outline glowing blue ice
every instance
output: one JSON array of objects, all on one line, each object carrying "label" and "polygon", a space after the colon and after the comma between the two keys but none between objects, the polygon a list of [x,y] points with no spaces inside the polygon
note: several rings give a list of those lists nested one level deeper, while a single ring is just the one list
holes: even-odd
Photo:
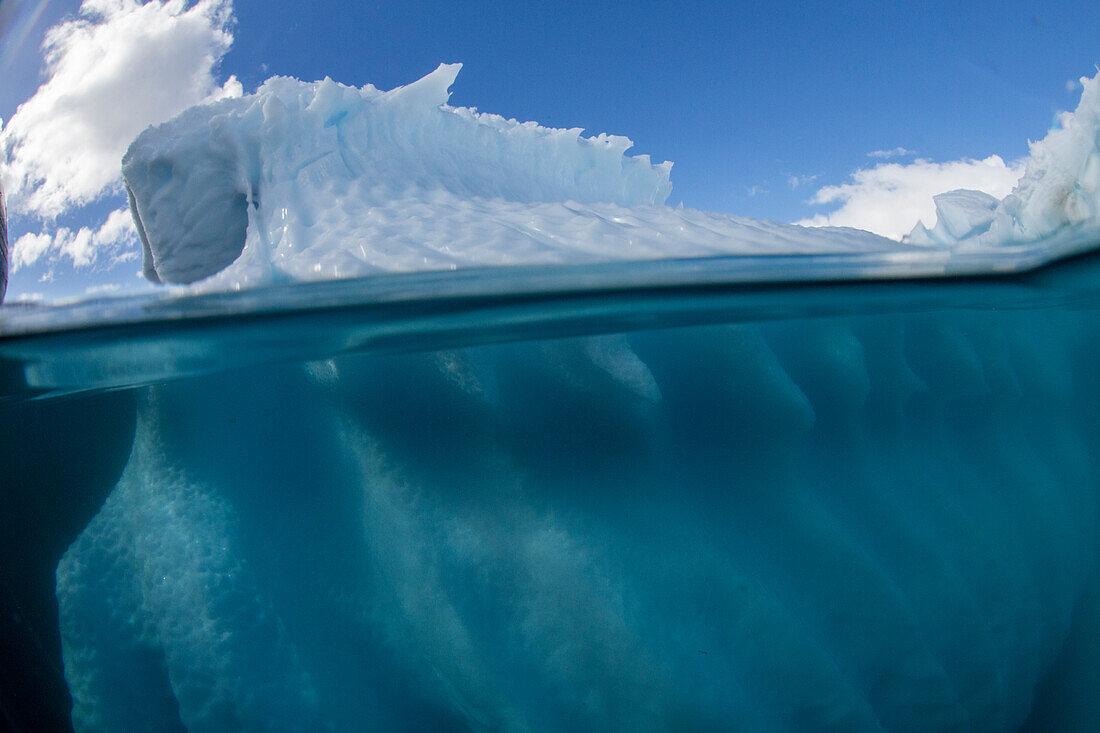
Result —
[{"label": "glowing blue ice", "polygon": [[[1089,356],[1096,329],[1078,315],[957,311],[709,326],[500,344],[391,356],[376,354],[240,371],[147,388],[129,463],[103,509],[68,551],[56,572],[65,667],[80,730],[156,728],[176,719],[192,730],[457,728],[527,730],[730,728],[750,730],[1015,730],[1025,719],[1051,666],[1099,627],[1091,601],[1096,535],[1096,429],[1088,429],[1097,392]],[[1089,707],[1091,694],[1064,702],[1046,692],[1039,699],[1069,717]],[[1097,678],[1071,665],[1071,678],[1087,691]]]}]

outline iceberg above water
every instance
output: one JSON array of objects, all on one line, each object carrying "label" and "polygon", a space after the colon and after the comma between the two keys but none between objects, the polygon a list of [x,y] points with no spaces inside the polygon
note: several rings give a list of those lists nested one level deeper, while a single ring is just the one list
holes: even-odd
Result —
[{"label": "iceberg above water", "polygon": [[1042,141],[1032,143],[1025,172],[1012,193],[1000,201],[981,192],[964,190],[948,192],[935,197],[938,221],[930,231],[920,222],[905,240],[914,244],[974,247],[989,247],[1039,241],[1071,228],[1090,223],[1096,224],[1100,216],[1100,74],[1092,78],[1081,78],[1082,96],[1076,111],[1062,114],[1060,127],[1051,131]]},{"label": "iceberg above water", "polygon": [[892,251],[910,248],[867,232],[847,229],[817,229],[666,206],[672,163],[653,164],[647,155],[627,156],[632,141],[616,135],[582,136],[580,129],[551,129],[445,104],[460,64],[445,64],[417,82],[384,93],[369,85],[359,89],[332,82],[303,83],[289,78],[271,78],[252,95],[192,109],[138,137],[122,161],[132,212],[144,246],[144,273],[154,281],[189,283],[216,275],[202,286],[215,291],[285,281],[332,279],[380,273],[454,269],[469,266],[567,264],[740,254]]},{"label": "iceberg above water", "polygon": [[[1032,149],[1025,176],[1003,202],[979,191],[953,191],[936,196],[938,221],[930,230],[920,222],[902,243],[855,229],[806,227],[666,206],[672,163],[653,164],[647,155],[626,156],[631,140],[614,134],[583,137],[581,129],[552,129],[446,104],[461,64],[444,64],[420,80],[387,92],[341,85],[329,79],[311,84],[276,76],[254,94],[190,109],[171,121],[141,133],[123,158],[123,174],[144,251],[144,273],[151,281],[200,284],[199,290],[230,290],[281,282],[336,279],[374,274],[506,265],[582,264],[733,255],[948,252],[948,257],[1049,242],[1051,253],[1093,246],[1100,237],[1100,81],[1086,78],[1080,106]],[[1066,247],[1067,233],[1082,241]],[[990,262],[988,271],[1006,269]]]}]

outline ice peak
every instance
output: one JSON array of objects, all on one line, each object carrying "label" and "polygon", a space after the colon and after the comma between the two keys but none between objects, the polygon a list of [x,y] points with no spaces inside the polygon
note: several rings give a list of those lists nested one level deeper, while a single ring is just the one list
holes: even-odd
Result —
[{"label": "ice peak", "polygon": [[418,80],[385,93],[384,99],[388,101],[399,101],[403,103],[427,106],[438,106],[446,104],[450,96],[450,88],[454,83],[462,67],[462,63],[441,63],[436,69]]}]

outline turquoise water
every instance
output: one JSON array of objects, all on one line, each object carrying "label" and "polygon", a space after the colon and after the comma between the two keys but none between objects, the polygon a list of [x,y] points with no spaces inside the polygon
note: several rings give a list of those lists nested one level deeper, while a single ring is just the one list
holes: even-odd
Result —
[{"label": "turquoise water", "polygon": [[409,729],[1093,730],[1093,690],[1100,679],[1100,611],[1095,595],[1100,380],[1096,379],[1100,258],[1089,256],[1028,273],[992,278],[720,285],[703,276],[631,280],[599,267],[579,288],[569,270],[525,270],[514,276],[404,276],[193,299],[106,301],[54,309],[5,306],[0,325],[0,449],[4,471],[0,525],[3,665],[0,681],[5,722],[28,729]]}]

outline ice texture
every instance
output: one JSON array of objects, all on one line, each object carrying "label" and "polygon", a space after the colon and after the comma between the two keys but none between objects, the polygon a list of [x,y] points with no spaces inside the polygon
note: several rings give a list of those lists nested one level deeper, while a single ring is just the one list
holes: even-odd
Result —
[{"label": "ice texture", "polygon": [[[64,660],[78,730],[165,729],[170,724],[193,730],[481,730],[1014,731],[1038,703],[1068,717],[1031,719],[1035,730],[1073,729],[1051,723],[1089,710],[1097,675],[1063,657],[1100,628],[1088,600],[1096,553],[1095,325],[1081,313],[960,310],[712,325],[341,358],[234,371],[145,389],[129,464],[102,510],[66,553],[56,573]],[[1037,690],[1057,663],[1068,681]]]},{"label": "ice texture", "polygon": [[219,273],[205,288],[228,289],[280,281],[331,279],[383,272],[450,269],[473,265],[580,263],[744,253],[882,251],[905,247],[865,231],[812,229],[663,205],[671,190],[670,163],[652,164],[647,155],[627,156],[632,141],[616,135],[582,136],[580,129],[552,129],[446,104],[460,64],[444,64],[417,82],[389,91],[344,86],[331,80],[308,84],[289,78],[271,78],[252,95],[194,108],[138,137],[123,158],[123,173],[144,250],[144,272],[152,280],[186,284]]},{"label": "ice texture", "polygon": [[1013,191],[1000,202],[990,201],[988,195],[975,191],[955,191],[935,197],[938,221],[931,231],[919,222],[906,240],[914,244],[935,244],[968,247],[1001,246],[1038,241],[1074,227],[1100,224],[1100,73],[1092,78],[1081,78],[1082,96],[1075,111],[1061,114],[1059,127],[1050,131],[1043,140],[1031,144],[1025,172]]},{"label": "ice texture", "polygon": [[1000,200],[984,192],[965,189],[960,189],[933,196],[937,217],[937,222],[932,230],[928,230],[919,221],[907,238],[911,243],[929,245],[949,245],[987,231],[996,213]]},{"label": "ice texture", "polygon": [[855,229],[816,229],[668,206],[671,163],[652,164],[646,155],[627,156],[632,141],[615,135],[583,136],[581,129],[552,129],[446,104],[460,64],[444,64],[417,82],[384,93],[370,85],[356,89],[329,80],[313,83],[275,77],[246,97],[193,108],[171,121],[141,133],[124,158],[123,173],[144,252],[144,273],[155,282],[188,283],[204,280],[199,290],[228,290],[283,281],[335,279],[379,273],[450,269],[478,266],[613,262],[725,255],[896,252],[932,247],[962,253],[1036,243],[1077,234],[1077,251],[1100,240],[1100,80],[1085,78],[1078,110],[1063,115],[1061,126],[1032,146],[1026,172],[1012,194],[999,201],[979,191],[950,191],[935,197],[938,222],[930,229],[920,222],[902,244]]}]

